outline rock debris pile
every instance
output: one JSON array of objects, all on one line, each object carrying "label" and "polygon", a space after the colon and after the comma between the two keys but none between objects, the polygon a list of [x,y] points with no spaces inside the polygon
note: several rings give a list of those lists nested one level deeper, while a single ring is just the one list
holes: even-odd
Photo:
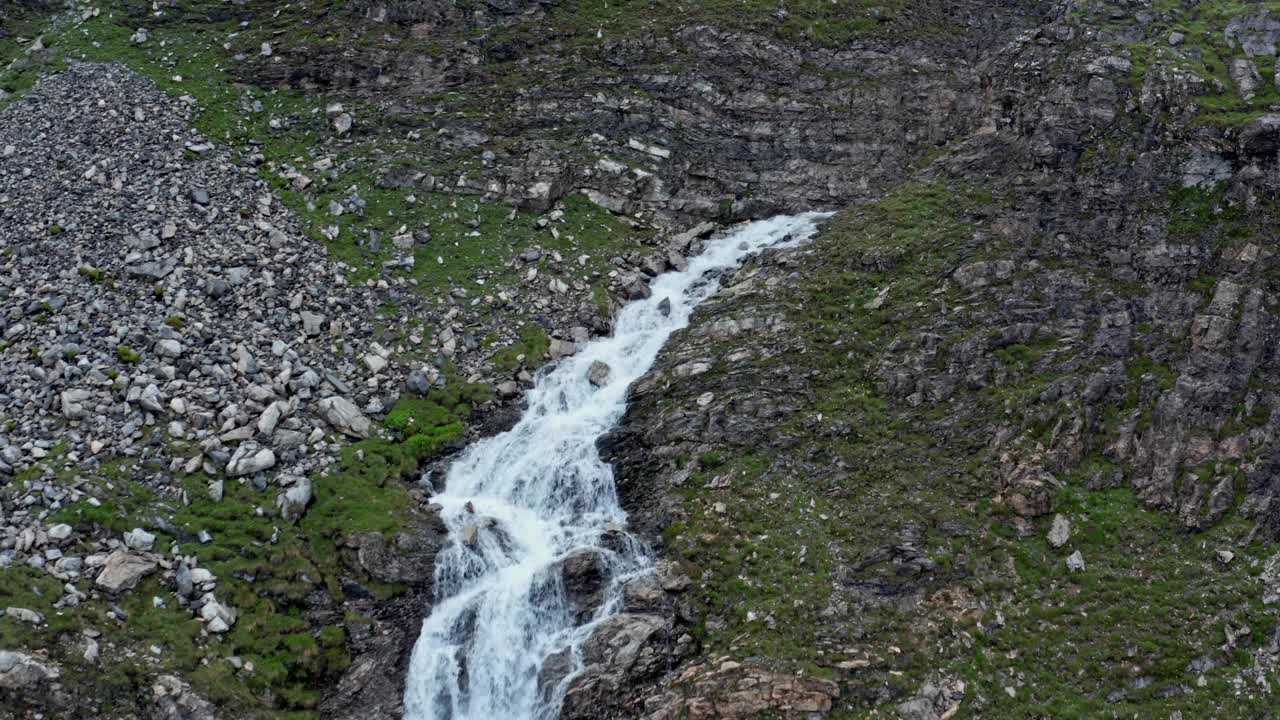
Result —
[{"label": "rock debris pile", "polygon": [[236,613],[201,588],[214,580],[206,570],[161,558],[153,535],[140,528],[101,544],[99,552],[78,557],[69,552],[80,543],[67,524],[48,525],[47,515],[95,493],[77,474],[111,458],[147,459],[162,470],[134,479],[163,487],[178,476],[202,472],[212,479],[208,492],[217,500],[226,481],[280,486],[279,509],[285,520],[296,520],[312,497],[309,478],[335,461],[341,436],[369,436],[369,413],[383,410],[378,392],[399,379],[370,377],[352,349],[368,343],[370,292],[351,286],[320,245],[303,237],[264,181],[189,128],[192,104],[165,96],[148,82],[117,66],[78,65],[42,81],[33,93],[10,108],[0,128],[0,320],[0,405],[5,421],[0,438],[0,565],[24,563],[70,580],[93,574],[96,588],[109,593],[130,589],[161,562],[177,573],[178,584],[213,633],[227,630]]}]

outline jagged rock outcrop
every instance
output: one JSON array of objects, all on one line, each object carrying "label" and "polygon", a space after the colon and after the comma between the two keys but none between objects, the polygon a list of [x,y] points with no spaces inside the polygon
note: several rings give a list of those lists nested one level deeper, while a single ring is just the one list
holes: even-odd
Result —
[{"label": "jagged rock outcrop", "polygon": [[[963,706],[1016,705],[1024,692],[1047,694],[1055,681],[977,671],[988,683],[898,686],[891,668],[975,670],[956,658],[976,642],[923,628],[994,602],[1003,610],[975,630],[998,647],[1042,581],[1025,579],[1038,570],[1001,571],[965,538],[1009,536],[1050,547],[1055,588],[1107,575],[1119,559],[1092,551],[1076,503],[1082,492],[1113,498],[1124,492],[1184,528],[1240,542],[1276,537],[1273,454],[1280,438],[1270,386],[1276,374],[1274,296],[1266,195],[1276,187],[1269,115],[1256,111],[1237,125],[1205,123],[1201,101],[1230,92],[1217,76],[1187,70],[1181,44],[1133,85],[1136,51],[1097,28],[1095,16],[1066,13],[993,54],[985,66],[988,103],[973,133],[958,140],[928,169],[881,200],[840,213],[808,249],[775,253],[735,274],[631,391],[632,404],[621,427],[602,442],[633,524],[694,567],[694,616],[711,629],[709,653],[758,653],[777,634],[796,639],[806,657],[835,673],[841,692],[833,707],[893,707],[901,717],[938,717]],[[1202,671],[1195,664],[1152,692],[1149,679],[1092,690],[1091,703],[1146,702],[1183,693]],[[770,565],[751,561],[765,555],[794,566],[787,592],[773,592]],[[932,638],[907,661],[894,628],[913,627]],[[650,683],[649,700],[656,705],[682,676],[680,669]],[[1156,581],[1176,566],[1153,561],[1132,572]],[[1181,640],[1193,649],[1218,640],[1199,627]],[[1171,534],[1152,533],[1131,541],[1152,549],[1172,542]],[[818,603],[820,621],[790,612],[792,603]],[[1224,557],[1205,553],[1195,567],[1219,573]],[[1252,598],[1261,590],[1243,574],[1229,580]],[[1214,666],[1229,677],[1253,678],[1255,668]],[[1244,518],[1246,533],[1220,529],[1224,517]],[[1118,638],[1164,631],[1134,622]],[[801,528],[794,543],[771,536],[781,526]],[[1051,651],[1059,664],[1075,662],[1069,645]],[[966,555],[961,563],[936,560],[953,549]],[[715,555],[742,546],[737,564]],[[998,593],[986,594],[984,582],[1007,582]],[[1134,509],[1129,523],[1151,517]]]}]

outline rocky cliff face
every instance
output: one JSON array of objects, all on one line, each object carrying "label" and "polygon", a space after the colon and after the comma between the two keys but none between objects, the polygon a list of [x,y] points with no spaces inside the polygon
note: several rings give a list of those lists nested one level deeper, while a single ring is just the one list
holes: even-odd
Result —
[{"label": "rocky cliff face", "polygon": [[[1265,716],[1275,656],[1275,614],[1263,605],[1274,548],[1274,296],[1270,244],[1276,162],[1265,109],[1219,116],[1220,106],[1252,108],[1249,83],[1228,84],[1221,71],[1260,55],[1225,28],[1266,26],[1266,15],[1238,18],[1202,5],[1192,9],[1152,8],[1116,24],[1121,12],[1075,6],[992,55],[978,130],[879,199],[839,213],[810,247],[774,254],[726,281],[727,289],[637,386],[625,425],[605,443],[637,523],[692,575],[689,632],[705,637],[704,664],[689,662],[616,703],[618,717],[733,717],[755,677],[718,684],[726,666],[762,673],[784,668],[828,681],[823,698],[835,714],[885,707],[905,717],[949,717],[960,708],[985,716],[1122,712],[1216,714],[1242,702]],[[749,713],[824,714],[785,690],[754,696]],[[1194,21],[1212,25],[1193,47],[1179,30]],[[1233,50],[1246,58],[1217,65],[1210,54]],[[1259,687],[1228,700],[1213,687]]]},{"label": "rocky cliff face", "polygon": [[658,573],[628,586],[624,613],[597,628],[564,704],[564,718],[942,717],[1268,716],[1280,642],[1274,611],[1278,570],[1275,201],[1280,184],[1280,82],[1275,75],[1280,12],[1261,4],[1222,3],[716,2],[142,2],[115,0],[88,7],[22,3],[1,9],[0,156],[0,410],[0,716],[398,718],[406,655],[431,595],[431,561],[440,542],[429,469],[466,438],[507,425],[534,370],[609,328],[610,313],[726,223],[804,209],[837,211],[812,244],[759,257],[732,275],[635,388],[624,425],[604,441],[635,528],[662,556]]}]

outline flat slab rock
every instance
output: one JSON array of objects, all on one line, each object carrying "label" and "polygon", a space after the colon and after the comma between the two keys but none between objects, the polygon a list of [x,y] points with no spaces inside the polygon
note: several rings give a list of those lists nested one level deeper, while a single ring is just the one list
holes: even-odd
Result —
[{"label": "flat slab rock", "polygon": [[95,581],[95,586],[112,593],[120,592],[134,588],[142,578],[156,570],[156,563],[144,557],[126,552],[122,550],[118,550],[109,555],[103,567]]},{"label": "flat slab rock", "polygon": [[41,661],[30,655],[16,651],[0,650],[0,689],[13,690],[32,690],[45,682],[55,680],[61,676],[61,670],[55,665]]}]

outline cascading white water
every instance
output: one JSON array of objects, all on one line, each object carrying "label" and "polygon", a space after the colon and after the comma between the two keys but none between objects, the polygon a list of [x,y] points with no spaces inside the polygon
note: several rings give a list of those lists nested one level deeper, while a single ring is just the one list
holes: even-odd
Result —
[{"label": "cascading white water", "polygon": [[[438,556],[435,577],[436,602],[415,647],[406,684],[405,703],[407,720],[548,720],[556,716],[570,677],[580,669],[577,649],[594,624],[618,611],[621,583],[649,569],[651,561],[640,543],[601,542],[626,522],[617,499],[612,470],[597,454],[596,440],[621,420],[628,386],[648,370],[671,333],[687,325],[694,307],[718,289],[714,272],[734,267],[746,256],[768,246],[809,237],[824,214],[810,214],[757,221],[722,239],[711,241],[684,271],[665,274],[652,281],[652,297],[627,304],[619,314],[613,336],[592,341],[539,377],[527,396],[527,410],[514,429],[472,445],[450,466],[444,492],[436,496],[451,539]],[[565,593],[559,564],[572,553],[594,548],[605,561],[609,583],[604,604],[583,624]],[[540,689],[539,672],[548,657],[568,651],[571,675]],[[608,382],[595,388],[587,374],[596,360],[610,368]]]}]

